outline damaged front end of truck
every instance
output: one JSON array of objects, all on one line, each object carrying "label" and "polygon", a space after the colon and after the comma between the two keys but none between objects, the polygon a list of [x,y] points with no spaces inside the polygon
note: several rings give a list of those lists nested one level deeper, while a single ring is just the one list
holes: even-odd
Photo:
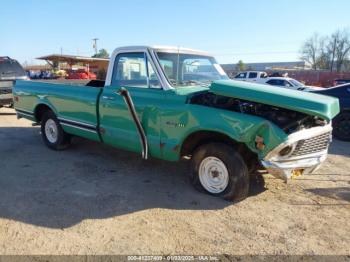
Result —
[{"label": "damaged front end of truck", "polygon": [[332,138],[332,130],[331,121],[339,112],[339,101],[335,98],[312,94],[304,92],[255,84],[238,82],[230,80],[223,80],[212,83],[209,90],[205,92],[198,93],[191,97],[190,103],[241,113],[243,117],[247,115],[259,117],[261,119],[260,124],[246,132],[242,132],[239,142],[245,143],[250,150],[257,154],[260,164],[272,175],[287,181],[293,177],[314,172],[327,157],[328,148]]}]

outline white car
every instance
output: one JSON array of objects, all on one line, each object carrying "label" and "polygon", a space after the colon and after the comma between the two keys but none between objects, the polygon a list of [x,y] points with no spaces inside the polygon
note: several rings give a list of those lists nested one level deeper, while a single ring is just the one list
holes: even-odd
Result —
[{"label": "white car", "polygon": [[257,83],[266,84],[280,87],[285,88],[303,91],[309,91],[313,90],[322,89],[323,88],[319,88],[311,86],[307,86],[300,82],[292,78],[284,77],[266,77],[268,78],[259,79],[258,78]]},{"label": "white car", "polygon": [[268,76],[266,72],[258,71],[244,71],[246,72],[241,72],[236,75],[233,79],[236,80],[240,81],[257,82],[258,80],[266,78]]},{"label": "white car", "polygon": [[303,91],[319,90],[323,88],[308,86],[307,86],[300,82],[292,78],[286,77],[269,77],[267,73],[262,71],[245,71],[239,73],[233,78],[234,80],[252,82],[263,84],[271,85],[285,88]]}]

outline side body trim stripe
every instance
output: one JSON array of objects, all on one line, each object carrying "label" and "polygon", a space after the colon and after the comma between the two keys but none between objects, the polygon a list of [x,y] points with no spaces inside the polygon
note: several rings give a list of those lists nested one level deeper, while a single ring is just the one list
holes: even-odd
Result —
[{"label": "side body trim stripe", "polygon": [[19,108],[15,108],[15,110],[19,113],[26,114],[27,115],[34,116],[34,113],[30,111]]},{"label": "side body trim stripe", "polygon": [[93,125],[80,122],[72,120],[70,120],[62,118],[58,118],[61,124],[67,126],[79,129],[86,131],[97,133],[97,127]]}]

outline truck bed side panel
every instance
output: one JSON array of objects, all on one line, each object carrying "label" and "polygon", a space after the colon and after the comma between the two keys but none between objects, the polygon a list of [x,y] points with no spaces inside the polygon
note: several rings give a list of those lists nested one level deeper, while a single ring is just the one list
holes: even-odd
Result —
[{"label": "truck bed side panel", "polygon": [[96,112],[98,97],[101,91],[100,88],[77,85],[57,84],[33,81],[18,81],[15,86],[14,91],[14,96],[17,97],[15,104],[18,113],[21,111],[34,114],[37,106],[41,104],[44,104],[50,107],[54,112],[58,118],[64,130],[68,133],[98,141],[100,140],[97,132],[98,122],[97,112]]}]

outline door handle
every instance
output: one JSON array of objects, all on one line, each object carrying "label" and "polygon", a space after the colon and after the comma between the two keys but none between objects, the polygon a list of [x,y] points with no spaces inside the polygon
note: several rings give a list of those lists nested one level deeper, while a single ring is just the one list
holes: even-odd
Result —
[{"label": "door handle", "polygon": [[111,96],[102,96],[103,99],[110,100],[115,100],[115,97]]}]

